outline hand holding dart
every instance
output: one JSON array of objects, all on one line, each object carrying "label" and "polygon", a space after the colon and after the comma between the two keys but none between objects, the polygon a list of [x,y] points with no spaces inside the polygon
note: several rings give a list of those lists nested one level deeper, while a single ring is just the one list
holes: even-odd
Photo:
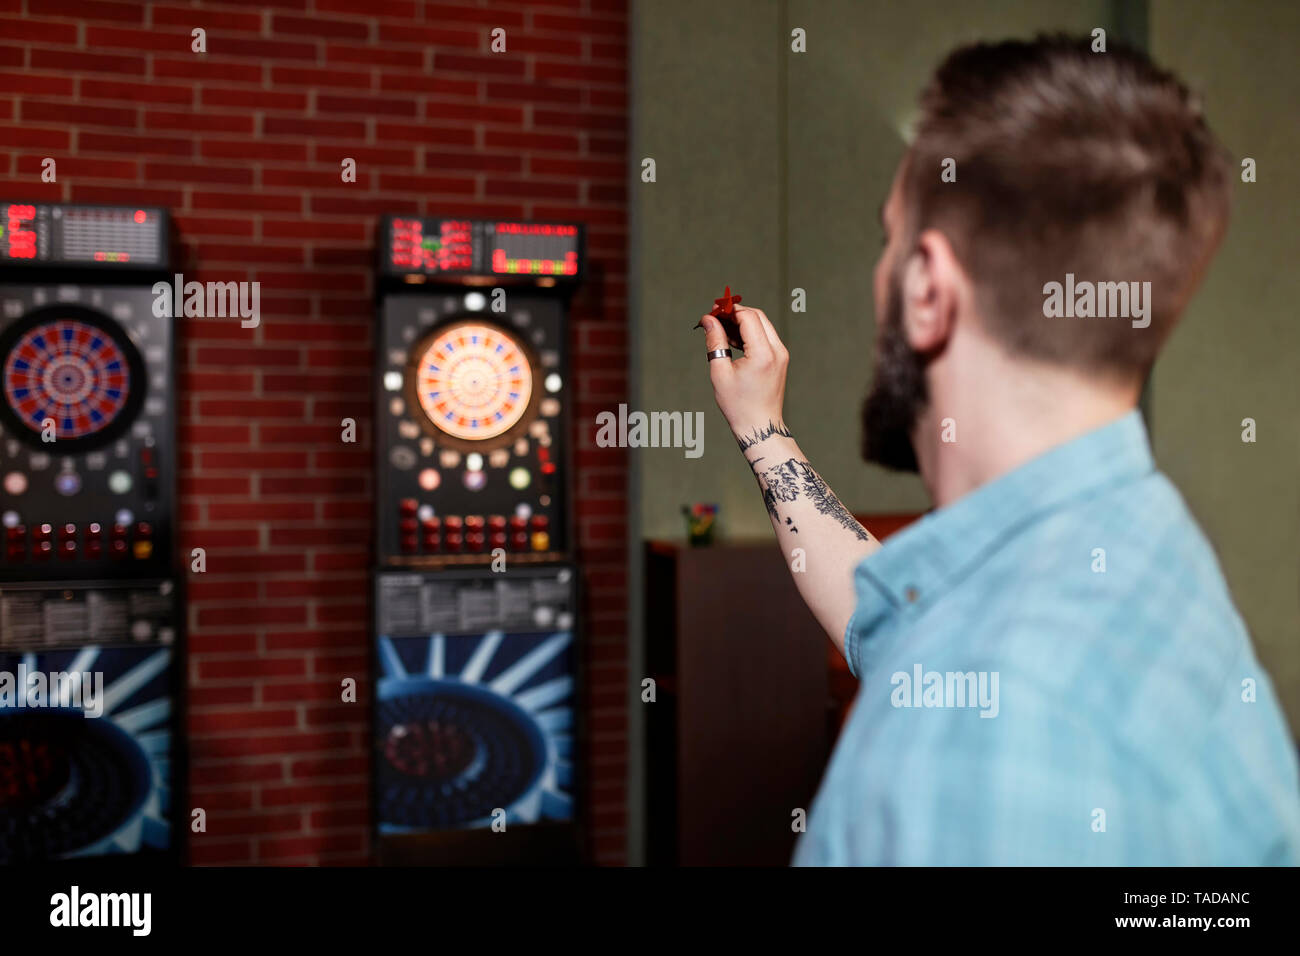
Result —
[{"label": "hand holding dart", "polygon": [[[743,298],[738,294],[732,296],[729,285],[725,287],[724,296],[715,300],[715,304],[708,314],[718,318],[727,336],[728,342],[733,348],[744,348],[743,342],[738,323],[735,317],[735,306],[741,302]],[[696,329],[701,326],[697,323]]]}]

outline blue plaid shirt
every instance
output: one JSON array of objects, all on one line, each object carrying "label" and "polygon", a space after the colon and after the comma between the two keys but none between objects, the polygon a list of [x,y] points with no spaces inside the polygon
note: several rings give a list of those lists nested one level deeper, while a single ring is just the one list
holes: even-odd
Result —
[{"label": "blue plaid shirt", "polygon": [[1155,469],[1142,420],[1137,411],[1040,456],[900,532],[855,569],[857,606],[846,632],[846,657],[861,683],[852,713],[835,750],[795,854],[795,864],[1012,865],[1243,865],[1300,863],[1300,798],[1295,747],[1267,676],[1256,658],[1212,550],[1173,485]]}]

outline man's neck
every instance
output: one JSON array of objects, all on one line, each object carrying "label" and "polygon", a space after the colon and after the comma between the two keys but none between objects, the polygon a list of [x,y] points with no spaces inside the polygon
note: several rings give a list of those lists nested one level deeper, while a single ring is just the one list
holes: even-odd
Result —
[{"label": "man's neck", "polygon": [[947,398],[940,388],[913,433],[921,474],[936,507],[943,507],[979,487],[1010,472],[1051,449],[1117,420],[1136,406],[1138,387],[1105,389],[1067,373],[1052,371],[1042,375],[987,378],[977,389],[951,389]]}]

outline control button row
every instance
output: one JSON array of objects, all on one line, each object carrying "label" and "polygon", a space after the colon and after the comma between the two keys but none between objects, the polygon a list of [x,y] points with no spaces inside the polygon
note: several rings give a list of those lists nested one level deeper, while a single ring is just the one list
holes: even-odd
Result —
[{"label": "control button row", "polygon": [[489,549],[508,548],[515,551],[545,551],[550,548],[549,517],[545,515],[534,515],[530,517],[494,515],[488,516],[449,516],[417,518],[418,505],[413,499],[404,499],[399,506],[399,542],[402,553],[443,553],[482,552]]},{"label": "control button row", "polygon": [[21,563],[29,558],[36,562],[45,561],[56,555],[61,560],[101,560],[106,556],[113,560],[147,560],[153,555],[153,527],[145,522],[138,522],[133,527],[121,524],[111,525],[106,536],[104,526],[97,522],[88,524],[83,529],[72,523],[57,525],[43,523],[32,527],[30,535],[26,526],[20,524],[4,528],[4,554],[8,562]]}]

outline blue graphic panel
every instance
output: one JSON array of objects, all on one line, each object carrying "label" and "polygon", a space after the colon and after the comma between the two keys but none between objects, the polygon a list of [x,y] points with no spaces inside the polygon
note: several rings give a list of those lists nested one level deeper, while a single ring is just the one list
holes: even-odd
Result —
[{"label": "blue graphic panel", "polygon": [[172,650],[164,647],[85,647],[0,655],[0,863],[167,850],[171,842],[170,692],[169,678]]},{"label": "blue graphic panel", "polygon": [[495,810],[504,810],[507,824],[572,819],[572,724],[574,719],[572,633],[568,631],[524,632],[490,631],[482,634],[392,638],[381,635],[378,642],[380,671],[374,745],[380,833],[400,833],[489,826]]}]

